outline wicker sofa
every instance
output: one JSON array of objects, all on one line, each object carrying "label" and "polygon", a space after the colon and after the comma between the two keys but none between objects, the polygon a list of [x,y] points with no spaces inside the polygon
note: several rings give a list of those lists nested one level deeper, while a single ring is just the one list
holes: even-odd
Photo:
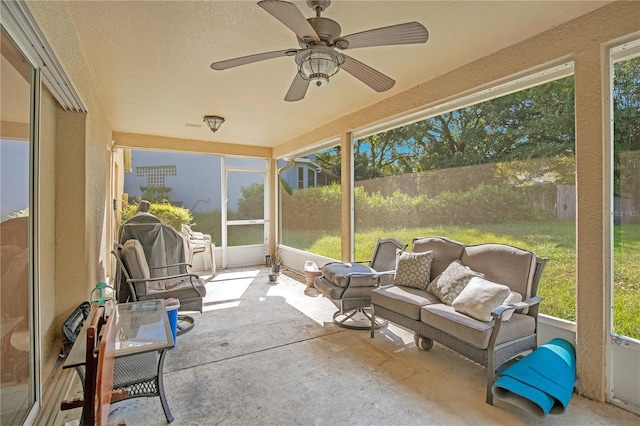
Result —
[{"label": "wicker sofa", "polygon": [[[420,257],[423,265],[427,264],[427,277],[415,277],[413,282],[397,282],[402,270],[399,262],[394,283],[373,290],[371,297],[373,316],[383,318],[413,331],[416,344],[421,350],[430,350],[435,341],[486,367],[487,373],[486,403],[493,404],[492,386],[494,382],[496,369],[518,355],[537,347],[537,328],[538,306],[542,299],[537,293],[538,284],[547,259],[537,257],[533,252],[502,244],[469,245],[441,237],[414,238],[411,256]],[[375,330],[371,328],[371,338],[375,336]]]}]

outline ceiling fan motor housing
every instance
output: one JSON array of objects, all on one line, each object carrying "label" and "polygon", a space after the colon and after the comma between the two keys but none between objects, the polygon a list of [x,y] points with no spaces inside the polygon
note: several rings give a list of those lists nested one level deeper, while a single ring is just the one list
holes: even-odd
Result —
[{"label": "ceiling fan motor housing", "polygon": [[[335,40],[340,37],[341,31],[340,25],[335,21],[331,19],[323,17],[314,17],[312,18],[308,18],[307,20],[316,32],[322,43],[328,46],[332,46]],[[314,44],[318,44],[319,43],[313,39],[309,40],[301,40],[300,44],[302,48],[310,47]]]}]

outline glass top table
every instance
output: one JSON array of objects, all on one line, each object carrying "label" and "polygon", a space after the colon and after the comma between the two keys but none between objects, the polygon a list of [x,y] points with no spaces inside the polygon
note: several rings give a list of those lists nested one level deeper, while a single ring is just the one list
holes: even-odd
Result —
[{"label": "glass top table", "polygon": [[[115,327],[117,331],[116,340],[116,358],[149,352],[169,349],[175,346],[163,299],[117,304],[111,308],[111,315],[116,315]],[[66,368],[72,368],[84,365],[85,359],[86,328],[96,311],[92,310],[62,367]]]},{"label": "glass top table", "polygon": [[[109,315],[115,315],[116,340],[115,350],[114,389],[127,389],[128,398],[159,396],[167,422],[173,421],[173,416],[170,411],[164,390],[163,379],[163,363],[168,350],[175,346],[173,336],[166,311],[164,298],[152,300],[117,304],[111,308]],[[72,348],[63,365],[64,369],[75,368],[84,386],[84,372],[86,345],[86,329],[91,322],[97,310],[92,308]]]}]

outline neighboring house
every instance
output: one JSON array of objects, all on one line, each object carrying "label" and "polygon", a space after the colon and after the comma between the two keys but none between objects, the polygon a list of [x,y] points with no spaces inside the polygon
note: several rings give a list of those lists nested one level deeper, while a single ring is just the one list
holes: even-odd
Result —
[{"label": "neighboring house", "polygon": [[[145,150],[132,150],[131,155],[131,168],[124,175],[124,191],[128,196],[129,202],[134,202],[142,195],[141,186],[165,186],[171,189],[167,195],[171,204],[184,207],[195,212],[208,212],[221,209],[222,201],[222,189],[220,183],[222,179],[222,163],[221,156]],[[240,173],[236,173],[233,178],[234,186],[227,188],[228,209],[235,211],[238,200],[242,198],[241,188],[251,185],[254,181],[253,177]],[[232,160],[226,158],[227,162],[232,161],[234,167],[247,168],[256,168],[255,160],[237,157]]]},{"label": "neighboring house", "polygon": [[[182,206],[191,210],[196,210],[208,211],[220,209],[220,157],[166,152],[134,150],[131,157],[131,171],[125,173],[124,190],[131,202],[142,195],[141,186],[166,186],[172,190],[167,194],[172,204]],[[198,182],[202,184],[194,185],[194,182]]]},{"label": "neighboring house", "polygon": [[[316,186],[324,186],[334,182],[339,181],[339,177],[331,172],[323,168],[313,160],[315,156],[310,156],[312,158],[304,157],[295,158],[293,167],[284,170],[282,174],[282,179],[286,181],[293,189],[303,189]],[[286,164],[284,161],[280,163]]]}]

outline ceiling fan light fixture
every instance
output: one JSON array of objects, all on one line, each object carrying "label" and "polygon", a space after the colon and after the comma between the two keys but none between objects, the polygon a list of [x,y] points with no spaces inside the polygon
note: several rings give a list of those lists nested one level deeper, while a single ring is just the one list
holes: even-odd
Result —
[{"label": "ceiling fan light fixture", "polygon": [[329,82],[329,78],[337,73],[340,69],[340,65],[344,62],[344,58],[338,53],[329,49],[313,49],[306,51],[296,58],[299,66],[298,71],[302,78],[317,86],[321,86],[325,85]]},{"label": "ceiling fan light fixture", "polygon": [[208,116],[204,116],[203,122],[204,120],[214,134],[220,127],[224,122],[225,121],[224,117],[207,115]]}]

